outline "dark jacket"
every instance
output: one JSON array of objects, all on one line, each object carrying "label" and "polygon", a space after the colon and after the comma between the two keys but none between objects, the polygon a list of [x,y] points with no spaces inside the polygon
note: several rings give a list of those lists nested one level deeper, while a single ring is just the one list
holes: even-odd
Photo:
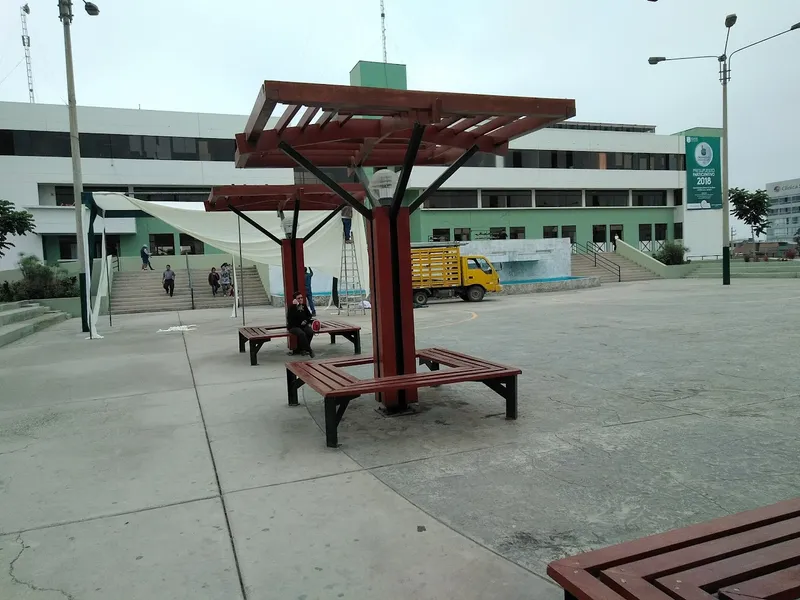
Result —
[{"label": "dark jacket", "polygon": [[311,323],[312,319],[311,313],[306,305],[293,305],[289,309],[287,313],[287,328],[303,327]]},{"label": "dark jacket", "polygon": [[219,284],[219,280],[220,278],[218,273],[214,272],[213,273],[209,273],[208,280],[209,285],[214,286]]}]

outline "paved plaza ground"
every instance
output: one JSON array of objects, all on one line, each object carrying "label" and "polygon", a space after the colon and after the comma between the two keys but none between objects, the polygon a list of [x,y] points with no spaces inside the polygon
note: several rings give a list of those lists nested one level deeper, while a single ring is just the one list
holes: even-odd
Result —
[{"label": "paved plaza ground", "polygon": [[[503,400],[478,383],[422,390],[417,415],[385,419],[370,396],[354,401],[340,426],[341,449],[325,448],[321,398],[305,387],[300,407],[286,406],[284,343],[266,344],[255,368],[237,351],[236,322],[227,310],[131,315],[101,326],[102,340],[86,341],[74,319],[0,350],[0,596],[3,600],[216,599],[558,599],[562,592],[545,578],[546,563],[555,558],[800,495],[800,328],[800,286],[792,280],[735,280],[729,289],[710,279],[611,285],[579,292],[491,298],[482,303],[445,302],[415,311],[418,347],[442,346],[521,367],[519,420],[505,421]],[[281,321],[282,309],[246,310],[248,325]],[[353,352],[348,341],[332,346],[319,339],[318,358]],[[351,318],[365,327],[364,350],[371,351],[368,317]],[[182,324],[197,326],[186,333],[158,331]]]}]

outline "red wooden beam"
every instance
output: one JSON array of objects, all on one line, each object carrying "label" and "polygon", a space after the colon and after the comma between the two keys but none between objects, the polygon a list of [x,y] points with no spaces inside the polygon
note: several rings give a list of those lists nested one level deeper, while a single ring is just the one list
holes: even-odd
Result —
[{"label": "red wooden beam", "polygon": [[274,128],[279,134],[283,132],[300,109],[301,107],[298,105],[288,105],[279,119]]},{"label": "red wooden beam", "polygon": [[253,109],[246,123],[244,135],[251,142],[255,142],[258,138],[266,125],[271,114],[275,106],[276,102],[267,98],[266,89],[263,84],[261,87]]}]

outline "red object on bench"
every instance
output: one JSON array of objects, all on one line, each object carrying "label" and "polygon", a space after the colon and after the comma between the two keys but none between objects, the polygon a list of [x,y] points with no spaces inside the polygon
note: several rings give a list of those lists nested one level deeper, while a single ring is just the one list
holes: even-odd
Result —
[{"label": "red object on bench", "polygon": [[[304,383],[323,396],[325,405],[326,441],[328,447],[338,447],[338,425],[351,400],[365,394],[426,387],[434,387],[444,384],[474,381],[482,382],[506,399],[506,418],[517,419],[517,377],[522,370],[456,352],[439,348],[432,348],[415,352],[420,364],[428,366],[429,372],[380,377],[362,380],[345,371],[344,367],[373,364],[373,356],[348,359],[335,358],[311,362],[292,362],[286,364],[289,405],[298,405],[297,391]],[[449,369],[441,371],[439,365],[445,365]]]},{"label": "red object on bench", "polygon": [[[248,327],[242,327],[238,329],[239,341],[239,349],[240,353],[245,353],[245,346],[249,341],[249,346],[251,365],[257,365],[257,355],[264,343],[276,338],[286,338],[291,336],[284,323],[280,325],[272,325]],[[319,335],[330,334],[330,344],[335,344],[337,335],[343,337],[354,344],[354,354],[361,354],[360,326],[342,322],[326,320],[320,322]]]},{"label": "red object on bench", "polygon": [[800,597],[800,497],[780,503],[559,560],[549,564],[547,574],[564,589],[566,600],[644,600],[707,599],[715,597],[728,600],[787,600]]}]

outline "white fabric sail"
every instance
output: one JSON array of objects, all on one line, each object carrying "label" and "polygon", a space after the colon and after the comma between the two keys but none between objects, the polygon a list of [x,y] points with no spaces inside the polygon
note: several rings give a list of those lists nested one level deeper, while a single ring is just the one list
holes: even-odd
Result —
[{"label": "white fabric sail", "polygon": [[[100,209],[111,211],[140,210],[157,218],[185,233],[228,254],[239,256],[238,216],[231,212],[205,212],[202,203],[162,203],[145,201],[118,193],[108,192],[93,192],[93,198]],[[339,277],[343,235],[341,219],[337,216],[330,220],[304,244],[305,265],[315,270]],[[281,266],[281,247],[247,222],[241,221],[242,255],[245,259],[272,266]],[[352,223],[353,241],[356,246],[360,281],[368,294],[370,282],[364,218],[355,212]],[[242,211],[251,219],[281,240],[285,237],[277,212],[267,211]],[[297,235],[302,238],[329,215],[330,211],[302,211],[298,215]]]}]

